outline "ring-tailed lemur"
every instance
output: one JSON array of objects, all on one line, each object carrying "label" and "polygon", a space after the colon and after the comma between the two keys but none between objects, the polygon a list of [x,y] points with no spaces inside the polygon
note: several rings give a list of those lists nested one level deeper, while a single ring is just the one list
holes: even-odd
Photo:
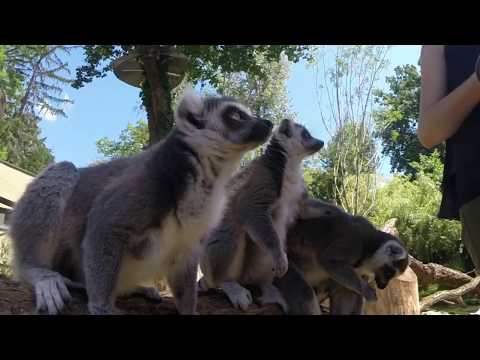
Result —
[{"label": "ring-tailed lemur", "polygon": [[296,219],[299,214],[299,205],[306,196],[306,191],[301,164],[304,158],[317,152],[323,147],[323,142],[312,137],[306,128],[290,120],[283,120],[274,132],[263,154],[238,173],[227,186],[228,198],[225,214],[220,223],[211,233],[205,244],[205,248],[200,263],[203,277],[200,281],[200,289],[205,289],[219,287],[225,292],[233,305],[245,310],[253,301],[250,291],[245,288],[246,284],[260,287],[262,294],[259,300],[262,304],[275,302],[279,299],[278,292],[272,284],[273,278],[282,276],[286,273],[288,266],[285,243],[287,229]]},{"label": "ring-tailed lemur", "polygon": [[70,298],[68,286],[86,286],[89,311],[93,314],[115,313],[114,303],[117,295],[137,290],[152,294],[145,286],[154,278],[165,276],[173,294],[178,311],[182,314],[196,313],[196,275],[200,240],[220,220],[224,206],[225,185],[238,165],[243,154],[266,141],[273,127],[271,122],[253,116],[249,110],[231,98],[223,97],[202,98],[188,91],[180,102],[175,114],[175,126],[164,140],[139,155],[88,168],[78,169],[71,163],[65,162],[50,166],[29,185],[25,193],[16,205],[11,230],[15,253],[15,262],[18,276],[34,286],[38,310],[54,314],[60,312]]},{"label": "ring-tailed lemur", "polygon": [[289,314],[320,314],[320,309],[314,289],[330,295],[330,314],[361,314],[364,300],[376,301],[376,292],[366,281],[374,280],[378,288],[384,289],[392,279],[403,273],[408,265],[408,252],[399,239],[385,232],[378,230],[365,218],[344,213],[337,213],[329,216],[298,220],[290,230],[287,237],[287,250],[289,262],[289,270],[285,276],[274,281],[275,286],[279,289],[287,305]]}]

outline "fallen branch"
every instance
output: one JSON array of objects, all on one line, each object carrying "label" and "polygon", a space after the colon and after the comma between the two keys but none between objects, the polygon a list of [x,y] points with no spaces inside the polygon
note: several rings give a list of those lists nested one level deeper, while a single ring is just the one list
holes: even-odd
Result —
[{"label": "fallen branch", "polygon": [[455,288],[470,282],[474,279],[470,276],[462,272],[438,264],[432,263],[425,264],[411,256],[410,257],[410,266],[419,278],[420,285],[427,285],[431,283],[436,283],[451,288]]},{"label": "fallen branch", "polygon": [[[203,315],[282,315],[282,311],[278,305],[267,305],[261,306],[253,303],[246,312],[240,310],[234,309],[228,300],[225,294],[214,290],[199,294],[197,311]],[[34,293],[30,287],[12,280],[4,276],[0,275],[0,315],[7,314],[36,314],[35,305],[35,297]],[[142,297],[138,296],[133,296],[125,298],[119,298],[117,301],[118,308],[127,314],[133,315],[144,314],[164,315],[162,314],[172,315],[177,314],[171,294],[166,291],[162,291],[163,301],[159,303],[146,300]],[[77,290],[71,290],[72,300],[64,314],[73,315],[87,314],[87,298],[84,292]]]},{"label": "fallen branch", "polygon": [[429,308],[435,304],[443,300],[448,300],[457,298],[466,294],[478,288],[480,284],[480,275],[468,283],[453,290],[448,290],[440,291],[432,295],[425,297],[420,303],[420,308],[422,312]]}]

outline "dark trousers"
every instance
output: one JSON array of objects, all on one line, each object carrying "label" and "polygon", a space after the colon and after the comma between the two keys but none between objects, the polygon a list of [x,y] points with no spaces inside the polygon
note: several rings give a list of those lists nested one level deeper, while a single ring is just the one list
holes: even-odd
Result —
[{"label": "dark trousers", "polygon": [[480,197],[478,197],[463,206],[460,210],[460,217],[462,225],[462,240],[475,266],[477,275],[480,275]]}]

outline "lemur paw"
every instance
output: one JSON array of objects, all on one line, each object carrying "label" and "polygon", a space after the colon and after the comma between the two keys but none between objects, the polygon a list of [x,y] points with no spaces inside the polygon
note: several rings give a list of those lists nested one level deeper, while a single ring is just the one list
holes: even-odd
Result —
[{"label": "lemur paw", "polygon": [[232,304],[236,309],[240,309],[245,312],[248,308],[253,302],[253,298],[250,291],[249,290],[244,288],[239,288],[238,291],[227,293],[228,297]]},{"label": "lemur paw", "polygon": [[239,307],[242,311],[246,311],[251,304],[253,303],[253,299],[250,291],[246,289],[244,289],[244,291],[238,293],[234,296],[230,298],[230,300],[234,306],[235,308],[239,309]]},{"label": "lemur paw", "polygon": [[36,283],[35,288],[37,313],[47,313],[50,315],[55,315],[61,312],[64,308],[66,303],[67,303],[71,300],[71,296],[62,278],[60,277],[50,277]]}]

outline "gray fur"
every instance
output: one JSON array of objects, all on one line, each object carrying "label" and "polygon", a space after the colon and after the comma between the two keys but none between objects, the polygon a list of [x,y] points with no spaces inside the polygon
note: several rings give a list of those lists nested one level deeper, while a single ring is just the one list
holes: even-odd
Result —
[{"label": "gray fur", "polygon": [[287,273],[285,277],[275,280],[274,284],[280,289],[289,306],[289,313],[294,314],[316,313],[316,309],[312,309],[312,296],[306,288],[322,288],[329,292],[333,314],[360,314],[363,306],[363,301],[376,301],[376,292],[367,282],[374,279],[380,288],[384,288],[390,280],[403,273],[408,265],[408,255],[405,247],[400,241],[391,235],[378,230],[364,218],[357,216],[353,216],[344,212],[305,220],[299,219],[288,235],[288,256],[293,275]]},{"label": "gray fur", "polygon": [[305,197],[306,189],[301,168],[301,163],[303,159],[319,150],[324,145],[321,141],[305,135],[305,128],[289,120],[284,120],[274,132],[272,138],[263,155],[256,159],[240,172],[234,176],[228,186],[228,200],[226,210],[221,222],[210,234],[200,264],[204,278],[200,280],[202,289],[219,287],[224,290],[234,306],[245,309],[253,300],[245,285],[254,285],[260,287],[263,295],[258,299],[262,303],[273,301],[285,307],[285,304],[272,284],[274,277],[282,277],[288,269],[288,260],[286,255],[285,240],[287,229],[295,220],[298,214],[300,200]]},{"label": "gray fur", "polygon": [[309,219],[324,216],[328,216],[345,213],[343,209],[335,205],[325,201],[318,199],[311,198],[306,192],[305,195],[302,199],[300,203],[300,208],[298,216],[298,219]]},{"label": "gray fur", "polygon": [[62,162],[48,166],[37,179],[28,185],[24,195],[16,204],[9,235],[13,240],[14,260],[13,265],[17,277],[32,284],[37,298],[37,310],[41,312],[47,311],[53,314],[58,313],[71,298],[66,286],[72,283],[48,267],[54,260],[61,239],[58,235],[58,227],[63,215],[66,204],[80,175],[74,165],[68,162]]},{"label": "gray fur", "polygon": [[330,315],[358,315],[362,314],[364,302],[364,298],[360,295],[342,286],[335,282],[331,281],[329,285],[330,311]]},{"label": "gray fur", "polygon": [[[201,238],[219,221],[223,209],[225,186],[244,153],[263,143],[271,132],[271,123],[253,116],[244,107],[230,99],[219,99],[214,106],[204,107],[204,100],[192,93],[187,93],[180,103],[176,113],[176,126],[164,140],[136,156],[77,170],[71,163],[57,164],[47,169],[41,177],[35,179],[15,208],[15,219],[12,225],[12,238],[16,251],[15,257],[20,277],[37,288],[37,304],[52,314],[60,312],[71,297],[64,285],[85,286],[88,294],[90,314],[116,313],[115,298],[119,295],[139,291],[157,297],[148,288],[154,278],[165,276],[174,296],[178,311],[183,314],[196,314],[196,272]],[[234,129],[230,127],[227,109],[236,108],[241,112],[243,121]]]}]

